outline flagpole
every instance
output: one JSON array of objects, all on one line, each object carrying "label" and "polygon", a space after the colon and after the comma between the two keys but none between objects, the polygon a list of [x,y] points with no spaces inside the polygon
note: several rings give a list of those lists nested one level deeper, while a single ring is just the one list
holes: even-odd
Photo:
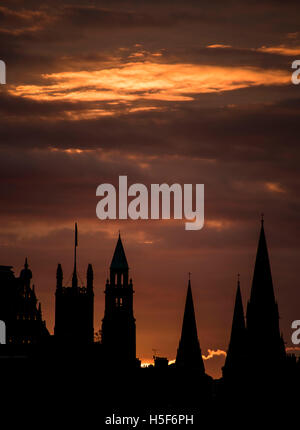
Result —
[{"label": "flagpole", "polygon": [[75,223],[75,228],[74,253],[74,267],[72,279],[72,286],[75,288],[77,288],[78,284],[77,275],[77,265],[76,267],[77,259],[77,251],[76,249],[78,245],[78,236],[77,223]]},{"label": "flagpole", "polygon": [[74,270],[76,273],[77,265],[77,249],[78,241],[78,237],[77,222],[75,222],[75,235],[74,252]]}]

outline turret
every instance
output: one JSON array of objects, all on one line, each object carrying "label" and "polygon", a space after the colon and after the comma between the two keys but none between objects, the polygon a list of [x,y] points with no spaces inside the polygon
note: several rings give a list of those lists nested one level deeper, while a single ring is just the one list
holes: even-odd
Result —
[{"label": "turret", "polygon": [[120,232],[119,234],[117,244],[114,253],[110,267],[110,284],[112,285],[121,286],[119,285],[128,286],[128,274],[129,268],[121,239]]},{"label": "turret", "polygon": [[136,355],[136,332],[135,319],[133,313],[133,294],[134,294],[132,282],[128,283],[128,279],[129,267],[127,261],[120,234],[119,234],[117,242],[110,267],[110,279],[107,280],[105,291],[105,310],[104,317],[102,321],[102,343],[109,363],[119,363],[120,362],[135,365]]},{"label": "turret", "polygon": [[93,274],[92,265],[88,265],[86,277],[86,288],[78,285],[77,264],[77,257],[76,253],[78,244],[78,237],[77,222],[75,224],[74,259],[74,265],[72,277],[72,282],[71,286],[67,285],[63,285],[63,272],[60,264],[58,263],[56,275],[57,283],[55,297],[55,321],[54,334],[58,342],[76,344],[83,344],[92,343],[94,334],[93,321],[94,312],[93,309],[94,304],[93,281]]},{"label": "turret", "polygon": [[32,273],[30,269],[29,268],[27,257],[25,259],[24,268],[21,270],[20,275],[20,279],[22,280],[24,287],[25,287],[29,288],[31,279],[32,279]]}]

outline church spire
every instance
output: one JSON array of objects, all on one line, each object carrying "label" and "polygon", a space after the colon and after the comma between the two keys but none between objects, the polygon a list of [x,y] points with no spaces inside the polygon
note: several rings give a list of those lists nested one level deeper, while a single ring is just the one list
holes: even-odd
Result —
[{"label": "church spire", "polygon": [[267,245],[265,236],[264,225],[264,217],[262,214],[261,224],[261,228],[259,240],[256,257],[253,279],[250,300],[251,303],[256,303],[260,302],[261,304],[269,302],[275,303],[275,299],[272,278]]},{"label": "church spire", "polygon": [[240,275],[238,274],[237,288],[236,295],[233,318],[231,335],[230,344],[239,343],[240,338],[244,336],[245,326],[244,312],[240,287]]},{"label": "church spire", "polygon": [[72,278],[72,286],[73,288],[77,288],[78,287],[77,270],[77,252],[78,240],[78,236],[77,223],[75,223],[75,231],[74,250],[74,266]]},{"label": "church spire", "polygon": [[183,320],[182,331],[176,358],[176,366],[187,369],[195,369],[199,370],[203,373],[205,372],[204,367],[202,356],[197,333],[197,329],[194,308],[191,285],[190,274],[189,275],[188,286]]},{"label": "church spire", "polygon": [[[250,298],[247,307],[247,331],[250,351],[253,356],[251,361],[256,361],[258,356],[260,357],[260,367],[265,368],[266,364],[262,365],[263,358],[269,360],[268,365],[270,369],[272,364],[285,357],[285,350],[283,340],[280,334],[278,306],[275,299],[270,265],[264,227],[264,219],[262,218],[261,223],[261,227],[256,257],[251,291]],[[269,351],[264,358],[257,353],[263,350]]]},{"label": "church spire", "polygon": [[246,354],[245,348],[246,344],[246,331],[244,313],[241,293],[240,286],[240,276],[238,273],[237,287],[232,325],[230,341],[227,353],[225,364],[223,370],[225,377],[230,372],[235,371],[236,374],[243,364],[244,366]]}]

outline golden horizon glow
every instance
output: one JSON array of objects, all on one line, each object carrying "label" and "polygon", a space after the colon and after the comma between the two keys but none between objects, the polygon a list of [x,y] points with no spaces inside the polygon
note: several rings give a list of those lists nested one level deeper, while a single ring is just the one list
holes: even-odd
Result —
[{"label": "golden horizon glow", "polygon": [[[203,360],[209,360],[217,356],[222,356],[226,357],[227,355],[226,351],[220,349],[214,350],[208,349],[208,355],[202,355]],[[154,365],[154,359],[144,358],[146,359],[141,359],[141,367],[147,367],[150,365]],[[177,361],[175,359],[171,359],[170,361],[169,359],[169,365],[173,364]]]}]

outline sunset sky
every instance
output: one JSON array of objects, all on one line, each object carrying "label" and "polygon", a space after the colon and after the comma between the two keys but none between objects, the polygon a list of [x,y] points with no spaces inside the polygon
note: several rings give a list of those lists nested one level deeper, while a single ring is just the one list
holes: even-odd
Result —
[{"label": "sunset sky", "polygon": [[[181,328],[188,277],[190,271],[200,342],[207,372],[219,378],[229,340],[237,278],[240,272],[244,308],[249,297],[262,211],[265,215],[265,230],[269,248],[275,292],[279,306],[281,327],[288,348],[292,348],[290,327],[293,320],[300,319],[299,261],[300,257],[299,242],[300,87],[291,83],[292,62],[300,57],[300,2],[295,0],[229,1],[200,2],[192,0],[86,1],[25,1],[11,0],[0,2],[0,59],[6,62],[8,84],[0,86],[0,175],[1,179],[0,234],[0,264],[13,266],[18,275],[27,255],[48,330],[53,333],[55,277],[57,263],[62,263],[65,283],[71,278],[73,260],[74,221],[78,222],[79,235],[78,262],[79,274],[84,282],[87,264],[92,263],[95,276],[95,331],[99,330],[104,311],[104,287],[116,241],[120,230],[135,290],[134,305],[137,328],[137,356],[144,362],[152,361],[153,349],[160,355],[175,359]],[[102,183],[118,184],[119,175],[128,175],[128,183],[205,184],[205,225],[201,231],[185,231],[184,220],[100,221],[96,216],[96,187]]]}]

